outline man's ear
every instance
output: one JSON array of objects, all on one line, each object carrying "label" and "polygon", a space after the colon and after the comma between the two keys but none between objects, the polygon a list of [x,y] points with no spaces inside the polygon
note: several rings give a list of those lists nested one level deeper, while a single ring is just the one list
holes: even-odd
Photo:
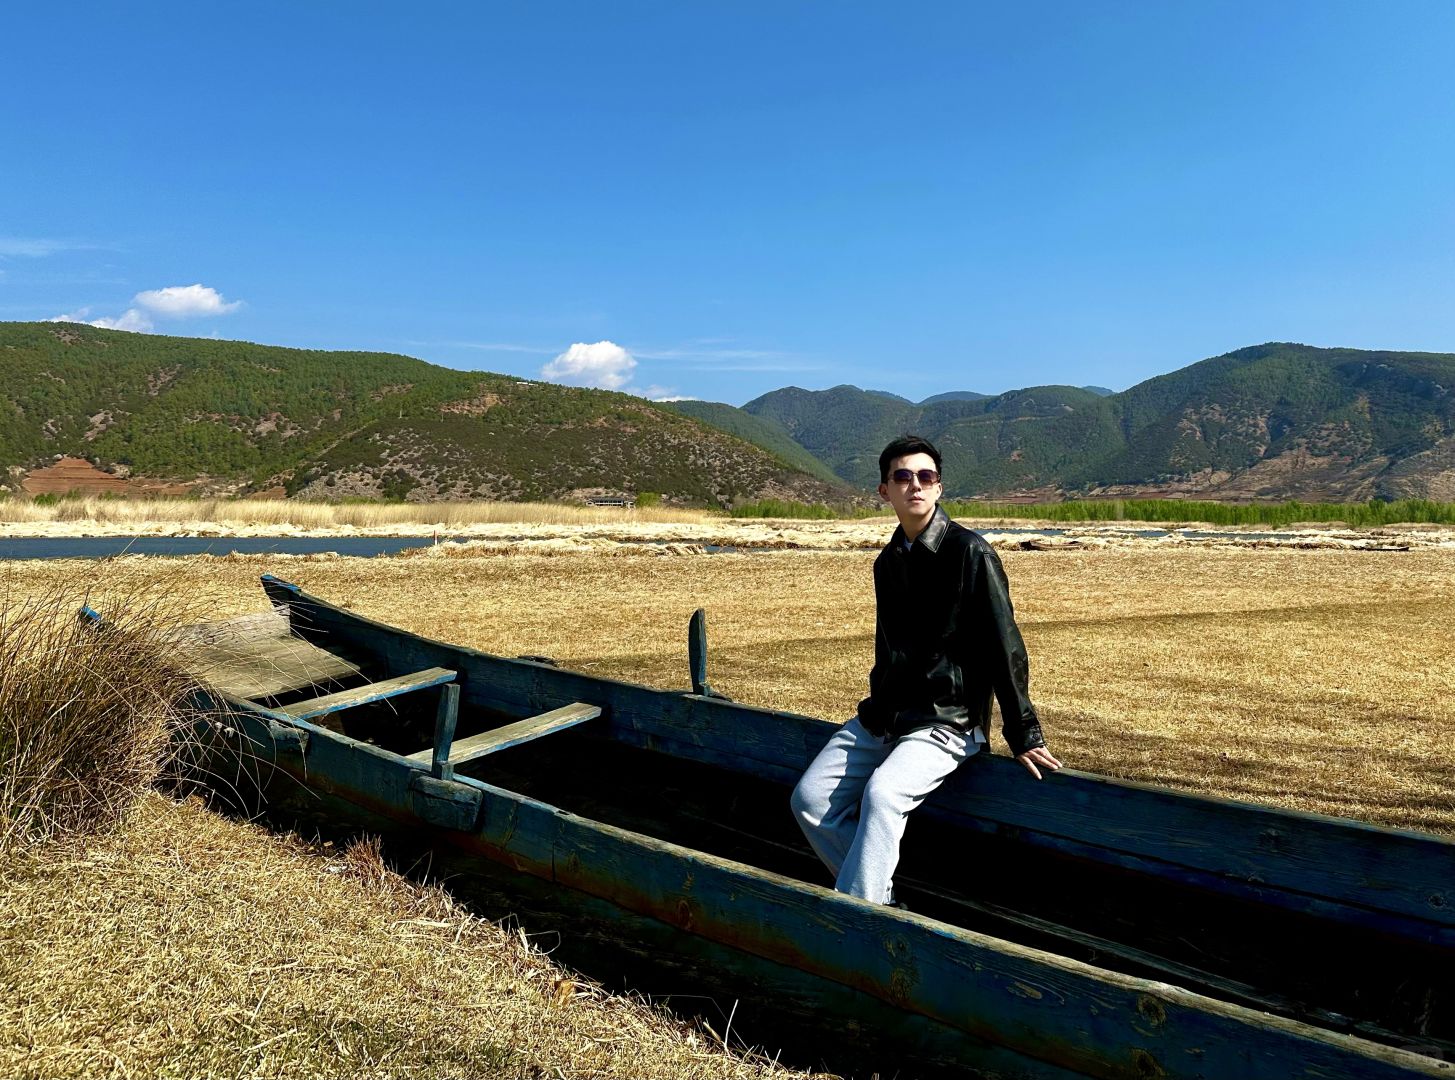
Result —
[{"label": "man's ear", "polygon": [[886,502],[890,501],[889,498],[888,489],[886,484],[881,483],[878,486],[877,490],[881,500]]}]

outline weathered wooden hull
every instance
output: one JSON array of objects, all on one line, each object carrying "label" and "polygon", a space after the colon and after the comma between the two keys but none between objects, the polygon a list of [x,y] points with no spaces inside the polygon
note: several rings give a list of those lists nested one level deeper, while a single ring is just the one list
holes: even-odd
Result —
[{"label": "weathered wooden hull", "polygon": [[[270,598],[287,608],[295,635],[326,648],[349,650],[385,675],[440,666],[457,672],[462,714],[492,722],[585,701],[602,709],[599,722],[540,740],[544,750],[513,749],[483,760],[477,775],[438,776],[406,754],[284,715],[278,707],[219,697],[232,716],[203,726],[219,786],[256,787],[278,804],[353,816],[366,826],[404,833],[427,827],[429,843],[452,861],[587,922],[804,994],[809,1007],[854,1011],[862,1027],[905,1031],[924,1061],[994,1075],[1136,1077],[1342,1077],[1455,1076],[1430,1028],[1402,1033],[1322,1009],[1280,1017],[1238,1002],[1237,980],[1218,976],[1223,1000],[1144,975],[1199,970],[1124,949],[1113,949],[1118,970],[925,916],[871,905],[807,882],[814,864],[794,838],[782,796],[833,728],[821,721],[737,705],[714,697],[658,691],[431,642],[341,611],[277,581],[267,581]],[[1337,967],[1341,947],[1400,955],[1399,967],[1441,1009],[1435,1029],[1448,1017],[1447,987],[1455,937],[1445,898],[1452,895],[1452,847],[1434,838],[1186,796],[1075,773],[1034,786],[1006,761],[989,760],[962,771],[911,832],[904,868],[930,910],[966,911],[977,867],[1008,900],[1022,880],[1079,889],[1094,881],[1125,895],[1133,920],[1155,921],[1134,906],[1151,887],[1203,913],[1221,963],[1239,962],[1236,922],[1255,916],[1269,921],[1271,942],[1286,936],[1285,926],[1324,937],[1294,952]],[[650,790],[678,771],[693,779],[671,797],[688,826],[613,788],[610,777]],[[713,775],[753,804],[732,807],[732,821],[714,821]],[[965,851],[973,867],[935,867],[947,851]],[[1104,937],[1075,940],[1095,960]],[[713,841],[687,843],[697,822]],[[1029,929],[1061,940],[1045,921]],[[972,910],[995,926],[996,911]],[[573,790],[550,790],[563,777]]]}]

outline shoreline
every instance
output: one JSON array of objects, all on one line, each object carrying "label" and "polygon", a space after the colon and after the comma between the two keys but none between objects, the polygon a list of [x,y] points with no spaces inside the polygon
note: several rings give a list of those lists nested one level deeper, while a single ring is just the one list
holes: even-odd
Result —
[{"label": "shoreline", "polygon": [[[74,540],[91,538],[311,540],[331,539],[434,540],[434,546],[412,549],[412,555],[558,551],[604,552],[608,550],[687,554],[787,551],[873,551],[882,547],[893,529],[892,517],[847,521],[793,521],[777,519],[726,519],[709,522],[511,523],[346,525],[306,526],[273,523],[205,522],[0,522],[0,540]],[[1395,550],[1455,548],[1455,528],[1417,524],[1356,529],[1332,525],[1273,527],[1140,522],[1065,524],[1021,520],[967,521],[961,523],[982,533],[994,547],[1011,551],[1119,547],[1279,547],[1309,549]]]}]

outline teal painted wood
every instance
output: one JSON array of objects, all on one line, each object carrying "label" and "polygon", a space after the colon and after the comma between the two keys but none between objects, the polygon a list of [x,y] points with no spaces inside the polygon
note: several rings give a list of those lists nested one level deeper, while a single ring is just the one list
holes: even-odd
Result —
[{"label": "teal painted wood", "polygon": [[[1455,845],[1432,836],[1209,797],[1191,795],[1065,770],[1036,785],[1008,760],[992,756],[957,774],[921,813],[947,816],[973,829],[1015,829],[1030,843],[1043,845],[1294,910],[1353,917],[1387,932],[1455,948]],[[699,696],[678,694],[485,654],[420,638],[341,610],[297,590],[273,586],[268,595],[292,606],[295,631],[324,645],[331,635],[360,643],[401,665],[450,664],[460,671],[466,703],[503,712],[535,713],[575,700],[600,704],[615,739],[786,782],[794,781],[835,728],[824,721]]]},{"label": "teal painted wood", "polygon": [[[601,715],[600,707],[579,703],[572,704],[511,724],[485,731],[454,744],[448,753],[448,763],[451,769],[482,757],[530,742],[543,736],[575,727]],[[408,755],[408,761],[422,761],[432,756],[437,760],[439,753],[438,741],[434,750]]]},{"label": "teal painted wood", "polygon": [[688,644],[689,666],[693,693],[701,696],[709,691],[707,675],[707,633],[705,609],[697,608],[689,620]]},{"label": "teal painted wood", "polygon": [[[270,758],[310,787],[405,824],[420,820],[452,830],[442,840],[495,862],[587,894],[615,907],[836,983],[973,1037],[971,1047],[987,1040],[1060,1071],[1120,1079],[1155,1075],[1283,1079],[1357,1076],[1368,1079],[1452,1075],[1444,1063],[1200,997],[1164,984],[1120,975],[887,908],[595,822],[481,782],[436,780],[405,759],[324,729],[310,730],[305,763],[276,752]],[[251,739],[265,740],[277,725],[271,716],[241,717]]]},{"label": "teal painted wood", "polygon": [[1161,983],[1121,975],[804,884],[564,814],[556,814],[554,880],[694,933],[728,942],[760,956],[789,963],[1041,1061],[1098,1077],[1197,1076],[1276,1080],[1341,1077],[1382,1078],[1455,1075],[1448,1064],[1195,995]]},{"label": "teal painted wood", "polygon": [[427,669],[302,701],[279,708],[278,712],[294,720],[310,720],[330,713],[373,703],[404,694],[452,682],[457,674],[454,670],[437,667]]},{"label": "teal painted wood", "polygon": [[431,775],[437,779],[452,780],[454,773],[450,759],[458,718],[458,707],[460,691],[458,684],[453,682],[443,686],[437,711],[433,745],[430,752],[431,766]]},{"label": "teal painted wood", "polygon": [[[1343,898],[1289,886],[1287,879],[1259,880],[1259,866],[1276,865],[1291,851],[1306,859],[1309,843],[1330,855],[1336,872],[1343,845],[1354,842],[1373,861],[1363,872],[1379,871],[1401,897],[1410,891],[1409,863],[1425,853],[1448,859],[1449,846],[1435,838],[1349,823],[1188,796],[1071,772],[1037,786],[1008,761],[989,757],[962,771],[938,800],[915,816],[946,822],[966,832],[1015,837],[1020,843],[1136,871],[1150,881],[1175,881],[1218,894],[1319,917],[1336,950],[1341,927],[1364,927],[1446,951],[1455,946],[1448,920],[1439,922],[1441,893],[1430,893],[1435,920],[1391,910],[1386,893],[1360,903],[1360,882],[1342,874]],[[412,670],[429,664],[450,665],[460,670],[463,705],[521,715],[575,700],[594,700],[602,706],[606,734],[618,742],[789,784],[835,728],[818,720],[725,703],[702,695],[676,694],[481,654],[407,635],[334,609],[294,591],[289,594],[298,631],[324,645],[330,640],[377,654],[391,671]],[[1089,790],[1088,785],[1110,785],[1117,793],[1104,815],[1098,805],[1067,801],[1065,793]],[[1240,822],[1245,839],[1253,825],[1278,827],[1226,856],[1227,821]],[[1190,843],[1163,822],[1145,825],[1158,817],[1185,817],[1192,826]],[[1436,884],[1449,884],[1448,862],[1423,863]],[[1391,839],[1394,858],[1380,861],[1379,845]],[[493,804],[481,809],[488,826],[497,811]],[[1323,868],[1316,859],[1308,877],[1315,879]],[[519,851],[502,856],[519,862]]]}]

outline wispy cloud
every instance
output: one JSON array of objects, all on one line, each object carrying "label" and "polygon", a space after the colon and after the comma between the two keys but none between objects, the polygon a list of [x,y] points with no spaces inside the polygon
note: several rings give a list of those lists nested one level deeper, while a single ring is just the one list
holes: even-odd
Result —
[{"label": "wispy cloud", "polygon": [[232,313],[242,306],[242,301],[228,302],[213,288],[199,284],[186,286],[172,286],[137,293],[133,299],[134,305],[117,317],[88,318],[91,310],[88,306],[71,313],[58,315],[47,321],[82,323],[102,328],[144,333],[152,331],[155,326],[152,318],[183,319],[218,316]]},{"label": "wispy cloud", "polygon": [[452,348],[491,352],[510,352],[540,355],[550,355],[558,352],[559,347],[538,346],[513,343],[468,341],[452,340],[448,341],[404,340],[399,344],[412,348]]},{"label": "wispy cloud", "polygon": [[29,238],[9,236],[0,236],[0,257],[41,258],[66,251],[95,249],[96,245],[73,240],[52,238]]},{"label": "wispy cloud", "polygon": [[143,333],[150,332],[155,326],[145,313],[136,308],[129,308],[121,315],[115,318],[103,317],[92,319],[86,318],[90,313],[90,308],[81,308],[74,312],[55,316],[46,321],[61,323],[82,323],[101,328]]},{"label": "wispy cloud", "polygon": [[657,348],[650,347],[634,349],[634,355],[644,360],[673,362],[677,370],[733,372],[804,372],[825,370],[829,365],[817,359],[789,351],[757,348],[720,347],[731,344],[731,338],[702,338],[681,345]]}]

